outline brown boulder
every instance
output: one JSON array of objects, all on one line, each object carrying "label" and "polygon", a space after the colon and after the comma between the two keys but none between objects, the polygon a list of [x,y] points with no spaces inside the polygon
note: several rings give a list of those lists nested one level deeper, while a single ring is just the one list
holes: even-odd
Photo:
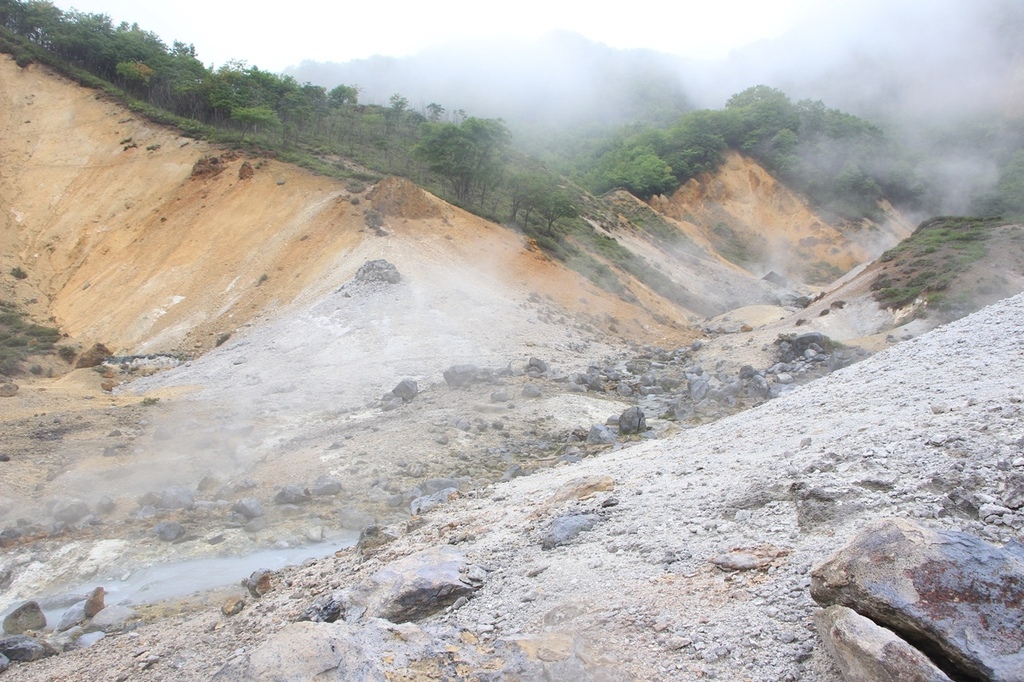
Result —
[{"label": "brown boulder", "polygon": [[46,619],[37,601],[29,601],[22,604],[5,617],[3,621],[3,632],[10,635],[20,635],[28,631],[40,631],[46,627]]},{"label": "brown boulder", "polygon": [[916,645],[919,649],[951,674],[966,678],[999,681],[1024,681],[1024,551],[996,547],[966,533],[928,528],[906,519],[889,518],[870,525],[827,562],[812,570],[811,596],[822,605],[838,604],[851,608]]},{"label": "brown boulder", "polygon": [[87,599],[85,603],[85,608],[84,610],[86,618],[92,618],[105,608],[105,591],[103,587],[96,587]]},{"label": "brown boulder", "polygon": [[930,661],[926,656],[890,631],[846,607],[834,605],[814,615],[820,637],[835,660],[847,682],[877,682],[881,680],[899,680],[903,682],[950,682],[950,678]]},{"label": "brown boulder", "polygon": [[108,358],[112,356],[112,352],[101,343],[96,343],[89,349],[83,352],[79,357],[75,365],[76,368],[89,368],[99,366]]},{"label": "brown boulder", "polygon": [[443,609],[461,597],[471,595],[478,585],[474,585],[472,579],[465,574],[469,568],[464,555],[451,547],[435,547],[415,553],[392,563],[371,576],[367,582],[357,588],[352,598],[355,603],[366,608],[366,615],[385,619],[395,623],[403,623],[424,618]]}]

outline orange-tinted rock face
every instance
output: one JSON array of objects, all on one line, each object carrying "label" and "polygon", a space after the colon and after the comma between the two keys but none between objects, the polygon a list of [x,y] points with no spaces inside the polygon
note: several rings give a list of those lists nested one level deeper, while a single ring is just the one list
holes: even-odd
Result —
[{"label": "orange-tinted rock face", "polygon": [[[730,151],[724,165],[716,172],[690,180],[670,196],[658,196],[651,199],[649,205],[666,216],[690,225],[695,233],[712,244],[723,255],[758,275],[774,270],[798,282],[825,283],[873,256],[861,241],[849,233],[850,228],[830,225],[800,198],[780,183],[755,162]],[[890,247],[897,240],[893,238],[885,245]]]}]

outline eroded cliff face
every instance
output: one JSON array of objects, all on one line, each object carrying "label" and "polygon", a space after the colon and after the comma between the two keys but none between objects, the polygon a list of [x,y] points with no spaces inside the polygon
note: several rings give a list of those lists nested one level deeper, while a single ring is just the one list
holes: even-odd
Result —
[{"label": "eroded cliff face", "polygon": [[[24,280],[2,277],[0,295],[19,304],[39,320],[50,319],[75,341],[88,345],[99,340],[117,353],[198,352],[212,348],[218,337],[290,305],[312,301],[347,281],[367,259],[387,257],[404,272],[436,270],[485,272],[492,286],[507,287],[508,301],[536,293],[594,321],[618,319],[621,333],[682,342],[689,334],[676,322],[684,317],[678,306],[637,285],[638,300],[628,302],[598,289],[578,275],[535,251],[518,235],[455,208],[403,180],[387,179],[369,191],[267,158],[251,158],[186,138],[138,117],[93,91],[70,83],[35,65],[21,69],[6,55],[0,62],[0,262],[5,274],[17,266],[29,275]],[[378,211],[384,222],[379,228],[366,215],[367,208]]]},{"label": "eroded cliff face", "polygon": [[755,162],[735,152],[727,152],[725,164],[716,172],[692,179],[669,196],[655,196],[648,202],[652,208],[677,221],[695,239],[712,245],[721,255],[758,275],[774,271],[792,280],[814,284],[825,284],[890,247],[909,234],[912,228],[889,206],[882,207],[887,216],[886,225],[843,226],[829,224],[802,199],[784,186]]}]

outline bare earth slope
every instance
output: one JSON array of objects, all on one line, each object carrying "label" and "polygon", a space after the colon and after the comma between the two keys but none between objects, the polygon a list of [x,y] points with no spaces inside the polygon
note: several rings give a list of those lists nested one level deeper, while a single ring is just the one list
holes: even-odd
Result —
[{"label": "bare earth slope", "polygon": [[[0,191],[3,272],[19,266],[30,275],[23,282],[4,277],[5,295],[29,306],[43,320],[51,316],[64,332],[88,345],[99,340],[116,352],[192,352],[210,349],[218,336],[301,298],[312,300],[346,282],[366,259],[405,249],[414,260],[436,263],[439,268],[484,273],[493,284],[549,295],[568,311],[620,318],[623,332],[658,340],[681,335],[667,322],[680,314],[673,305],[650,294],[643,295],[644,307],[630,306],[534,252],[518,236],[429,197],[411,200],[399,190],[396,201],[385,202],[387,239],[367,228],[363,211],[372,205],[340,183],[270,159],[247,159],[211,148],[139,119],[87,89],[72,85],[36,66],[20,69],[5,55],[0,66]],[[194,164],[209,155],[219,158],[221,172],[192,176]],[[246,160],[255,168],[252,178],[239,179],[239,169]]]},{"label": "bare earth slope", "polygon": [[681,223],[692,238],[714,244],[720,252],[759,275],[774,271],[798,282],[826,283],[880,253],[911,233],[912,227],[906,224],[898,213],[885,206],[886,220],[884,225],[838,227],[830,224],[811,209],[805,201],[788,189],[752,160],[730,151],[723,166],[717,172],[691,179],[670,196],[656,196],[649,201],[652,208]]}]

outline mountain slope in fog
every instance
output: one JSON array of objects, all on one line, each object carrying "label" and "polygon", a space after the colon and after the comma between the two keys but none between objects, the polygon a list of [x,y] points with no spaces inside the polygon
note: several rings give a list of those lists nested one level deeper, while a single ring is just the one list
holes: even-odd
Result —
[{"label": "mountain slope in fog", "polygon": [[[493,286],[505,287],[515,298],[532,292],[549,297],[570,314],[583,314],[629,339],[681,339],[685,324],[739,305],[777,301],[780,292],[751,273],[726,262],[696,230],[688,258],[678,258],[653,235],[619,215],[607,227],[610,237],[624,241],[640,259],[649,256],[690,298],[670,301],[626,272],[619,272],[627,293],[614,297],[536,250],[520,235],[451,206],[402,181],[386,181],[370,192],[267,158],[245,158],[175,134],[34,66],[21,70],[10,59],[0,62],[4,169],[0,189],[11,204],[3,216],[3,269],[23,268],[26,279],[3,279],[4,295],[44,320],[51,317],[75,342],[104,342],[116,352],[205,352],[223,336],[295,303],[313,301],[347,281],[365,260],[385,256],[397,246],[434,245],[421,251],[443,268],[487,273]],[[730,205],[765,204],[748,221],[778,224],[787,219],[771,201],[743,189],[721,200]],[[383,237],[366,223],[365,209],[376,208],[384,215]],[[207,167],[222,171],[195,174]],[[252,177],[240,177],[245,165]]]}]

